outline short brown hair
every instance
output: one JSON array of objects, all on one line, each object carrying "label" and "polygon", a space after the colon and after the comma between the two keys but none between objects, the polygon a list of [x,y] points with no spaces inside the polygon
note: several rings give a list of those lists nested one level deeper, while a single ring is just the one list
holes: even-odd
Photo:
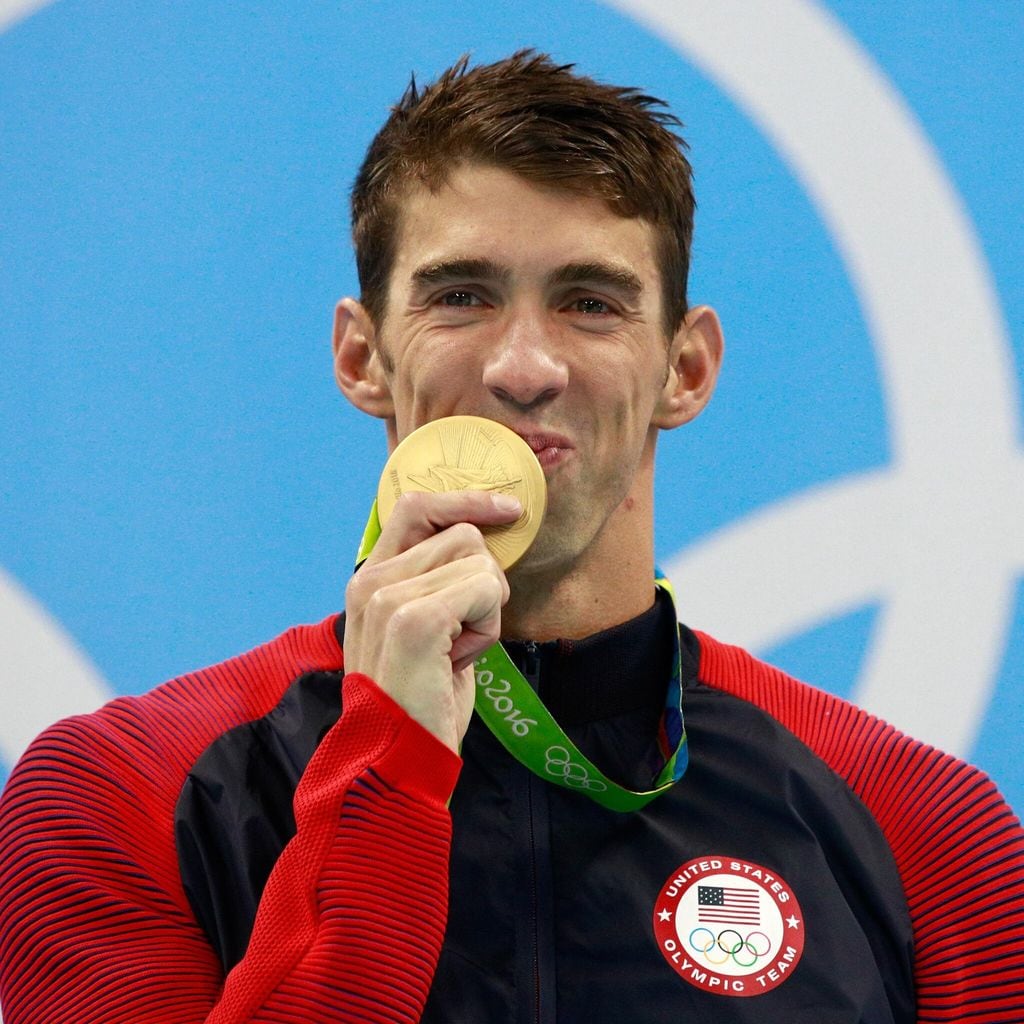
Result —
[{"label": "short brown hair", "polygon": [[397,240],[401,200],[412,182],[436,190],[443,186],[451,169],[461,162],[477,162],[505,169],[530,181],[602,199],[621,216],[642,218],[653,226],[662,288],[663,324],[669,337],[679,328],[687,309],[686,289],[695,203],[685,142],[671,129],[681,125],[661,101],[632,88],[607,85],[573,72],[574,64],[556,65],[548,55],[522,50],[501,61],[469,68],[466,55],[423,90],[413,80],[370,146],[354,184],[351,199],[353,239],[363,304],[376,323],[382,324]]}]

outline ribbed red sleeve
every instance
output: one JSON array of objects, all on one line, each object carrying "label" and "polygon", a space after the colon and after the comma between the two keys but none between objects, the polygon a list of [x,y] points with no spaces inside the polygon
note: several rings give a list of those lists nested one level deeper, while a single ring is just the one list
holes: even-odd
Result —
[{"label": "ribbed red sleeve", "polygon": [[712,687],[728,691],[763,708],[800,739],[851,786],[870,811],[888,840],[902,880],[914,928],[918,1021],[999,1024],[1024,1021],[1024,830],[991,781],[979,770],[908,737],[891,726],[840,699],[798,682],[746,653],[698,633],[701,646],[700,678]]},{"label": "ribbed red sleeve", "polygon": [[243,657],[175,681],[140,698],[121,698],[92,715],[59,723],[40,736],[13,772],[0,806],[0,990],[5,1024],[193,1024],[205,1023],[418,1021],[439,952],[446,918],[450,821],[446,806],[461,763],[457,757],[414,722],[369,680],[356,674],[344,678],[343,715],[321,743],[295,792],[296,832],[268,879],[247,954],[226,979],[182,892],[173,837],[173,809],[189,767],[210,742],[229,728],[271,711],[291,681],[306,671],[340,669],[342,657],[329,622],[297,629]]}]

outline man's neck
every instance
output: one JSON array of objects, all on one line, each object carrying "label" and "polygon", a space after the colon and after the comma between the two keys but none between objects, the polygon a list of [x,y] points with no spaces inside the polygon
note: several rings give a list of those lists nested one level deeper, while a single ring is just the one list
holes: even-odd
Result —
[{"label": "man's neck", "polygon": [[524,560],[507,572],[512,596],[502,611],[502,638],[527,640],[580,639],[626,622],[650,608],[655,598],[653,524],[653,439],[627,497],[618,505],[598,531],[578,552],[532,562],[529,551]]},{"label": "man's neck", "polygon": [[655,598],[653,555],[649,550],[634,550],[610,562],[605,561],[601,573],[586,565],[546,572],[510,571],[511,598],[502,613],[502,638],[543,641],[561,638],[580,639],[629,620],[650,608]]}]

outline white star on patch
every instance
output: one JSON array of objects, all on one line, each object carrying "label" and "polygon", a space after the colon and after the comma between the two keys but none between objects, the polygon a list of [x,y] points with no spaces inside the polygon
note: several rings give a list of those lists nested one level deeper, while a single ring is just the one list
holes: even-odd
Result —
[{"label": "white star on patch", "polygon": [[671,912],[667,910],[660,910],[659,913],[659,919],[664,922],[671,920]]},{"label": "white star on patch", "polygon": [[798,928],[801,921],[794,916],[787,919],[787,925],[791,928]]}]

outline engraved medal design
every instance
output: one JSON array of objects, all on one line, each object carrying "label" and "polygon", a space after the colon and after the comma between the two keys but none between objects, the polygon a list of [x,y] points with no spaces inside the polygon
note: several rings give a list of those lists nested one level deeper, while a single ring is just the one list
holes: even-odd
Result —
[{"label": "engraved medal design", "polygon": [[503,569],[507,569],[519,559],[536,537],[546,508],[546,483],[541,465],[527,443],[511,430],[494,421],[472,416],[455,416],[428,422],[406,437],[391,454],[382,472],[377,495],[378,513],[381,525],[387,522],[399,497],[410,490],[435,493],[462,490],[486,490],[512,495],[522,503],[523,513],[515,522],[506,526],[482,528],[487,546]]}]

